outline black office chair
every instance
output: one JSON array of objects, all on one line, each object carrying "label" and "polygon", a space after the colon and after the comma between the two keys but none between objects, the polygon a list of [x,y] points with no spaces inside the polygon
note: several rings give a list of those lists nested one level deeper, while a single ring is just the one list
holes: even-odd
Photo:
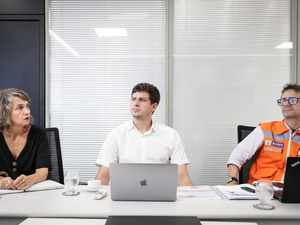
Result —
[{"label": "black office chair", "polygon": [[48,177],[47,179],[51,180],[64,184],[63,164],[62,161],[61,148],[59,134],[58,128],[45,128],[47,135],[50,148],[51,164],[52,169],[53,170],[49,171]]},{"label": "black office chair", "polygon": [[[239,172],[239,184],[247,183],[249,179],[249,173],[253,163],[257,157],[258,151],[250,158],[252,159],[247,160],[242,167]],[[255,127],[239,125],[237,131],[238,129],[238,143],[239,143],[251,133],[255,128]]]}]

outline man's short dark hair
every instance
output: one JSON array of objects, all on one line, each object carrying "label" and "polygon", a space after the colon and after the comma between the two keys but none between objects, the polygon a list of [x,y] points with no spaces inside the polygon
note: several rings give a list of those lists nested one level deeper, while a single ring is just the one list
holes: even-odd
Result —
[{"label": "man's short dark hair", "polygon": [[133,89],[132,90],[131,96],[136,92],[147,92],[149,94],[149,98],[151,103],[151,105],[155,103],[159,104],[160,100],[160,93],[156,86],[153,85],[148,83],[140,83],[136,85],[135,85]]},{"label": "man's short dark hair", "polygon": [[282,95],[286,90],[294,90],[296,92],[300,93],[300,85],[296,84],[286,84],[283,89],[282,91]]}]

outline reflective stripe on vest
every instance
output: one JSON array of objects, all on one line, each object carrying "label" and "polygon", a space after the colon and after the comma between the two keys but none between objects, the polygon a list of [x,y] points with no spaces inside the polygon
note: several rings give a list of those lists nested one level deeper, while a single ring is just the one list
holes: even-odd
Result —
[{"label": "reflective stripe on vest", "polygon": [[285,133],[277,135],[274,134],[270,131],[263,130],[263,133],[265,138],[267,137],[272,139],[276,141],[276,140],[281,141],[289,140],[290,136],[290,133]]}]

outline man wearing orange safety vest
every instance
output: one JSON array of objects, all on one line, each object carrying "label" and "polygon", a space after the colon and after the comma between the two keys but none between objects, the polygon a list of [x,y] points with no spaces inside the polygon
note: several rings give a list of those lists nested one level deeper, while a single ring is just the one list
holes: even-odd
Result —
[{"label": "man wearing orange safety vest", "polygon": [[296,84],[288,84],[283,87],[281,98],[276,101],[280,107],[284,118],[282,121],[275,121],[266,123],[262,123],[241,142],[238,145],[232,152],[228,161],[229,181],[227,185],[238,185],[237,175],[239,170],[245,162],[245,161],[249,159],[254,155],[256,151],[259,151],[257,157],[250,170],[248,183],[252,183],[260,179],[279,181],[283,181],[287,156],[288,157],[300,157],[300,103],[298,103],[300,96],[300,85]]}]

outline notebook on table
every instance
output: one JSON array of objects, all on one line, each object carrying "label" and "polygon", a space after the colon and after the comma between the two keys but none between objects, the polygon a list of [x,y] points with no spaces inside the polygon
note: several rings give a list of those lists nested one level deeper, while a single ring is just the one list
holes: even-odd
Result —
[{"label": "notebook on table", "polygon": [[0,195],[7,194],[27,192],[38,191],[48,190],[57,189],[63,189],[64,187],[65,186],[61,184],[51,180],[46,180],[39,183],[37,183],[33,185],[29,188],[25,190],[7,190],[1,189],[0,191]]},{"label": "notebook on table", "polygon": [[177,192],[178,168],[178,164],[150,164],[142,163],[144,164],[136,163],[113,163],[109,165],[110,176],[111,200],[122,201],[175,201]]},{"label": "notebook on table", "polygon": [[300,157],[288,157],[287,160],[285,173],[284,184],[282,190],[280,190],[274,191],[274,198],[284,203],[300,203]]},{"label": "notebook on table", "polygon": [[201,224],[198,218],[194,216],[108,216],[108,218],[105,224],[106,225],[155,225],[169,225],[167,224],[176,225],[201,225]]}]

